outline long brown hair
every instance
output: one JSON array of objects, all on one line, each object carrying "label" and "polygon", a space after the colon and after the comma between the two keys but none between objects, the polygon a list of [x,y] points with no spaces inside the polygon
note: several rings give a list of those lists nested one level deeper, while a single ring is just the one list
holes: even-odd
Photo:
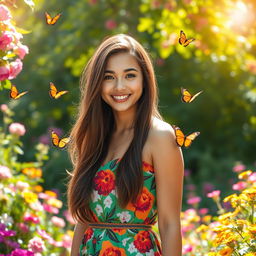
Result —
[{"label": "long brown hair", "polygon": [[141,68],[143,76],[143,93],[138,101],[136,114],[134,122],[134,137],[128,149],[120,161],[116,170],[116,182],[119,206],[124,208],[129,201],[135,202],[138,195],[142,190],[143,186],[142,159],[142,150],[147,138],[152,122],[152,117],[162,118],[158,111],[158,93],[153,66],[150,57],[144,48],[133,37],[123,34],[119,34],[114,36],[106,38],[100,45],[83,70],[80,81],[81,97],[75,122],[70,132],[70,141],[67,148],[73,165],[73,171],[68,184],[67,193],[69,210],[73,218],[81,222],[93,222],[93,217],[89,208],[89,204],[93,187],[93,178],[107,155],[109,145],[115,122],[111,107],[102,100],[101,95],[101,85],[103,81],[107,60],[113,54],[121,52],[127,52],[136,58]]}]

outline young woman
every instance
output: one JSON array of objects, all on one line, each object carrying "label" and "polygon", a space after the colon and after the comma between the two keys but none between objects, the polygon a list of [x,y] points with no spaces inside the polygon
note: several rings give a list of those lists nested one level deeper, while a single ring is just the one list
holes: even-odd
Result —
[{"label": "young woman", "polygon": [[[68,149],[74,168],[68,186],[68,206],[71,213],[77,222],[75,228],[71,251],[71,256],[84,255],[127,255],[182,256],[182,243],[180,221],[180,215],[182,203],[183,179],[184,168],[182,152],[175,142],[175,135],[171,125],[163,121],[157,109],[158,98],[156,81],[152,64],[148,54],[142,46],[133,37],[122,34],[118,34],[104,40],[89,61],[81,77],[81,99],[76,121],[70,133],[70,141]],[[152,230],[152,226],[158,223],[160,237]]]}]

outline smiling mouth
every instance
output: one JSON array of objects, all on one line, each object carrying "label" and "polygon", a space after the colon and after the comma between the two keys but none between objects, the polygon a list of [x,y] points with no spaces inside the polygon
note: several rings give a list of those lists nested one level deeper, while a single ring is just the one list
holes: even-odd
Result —
[{"label": "smiling mouth", "polygon": [[128,95],[112,95],[111,97],[117,102],[123,102],[127,100],[131,94],[126,94]]}]

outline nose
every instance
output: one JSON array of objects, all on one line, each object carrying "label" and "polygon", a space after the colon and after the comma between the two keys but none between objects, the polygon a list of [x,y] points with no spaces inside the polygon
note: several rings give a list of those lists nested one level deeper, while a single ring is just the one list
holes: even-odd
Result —
[{"label": "nose", "polygon": [[125,87],[125,84],[122,78],[118,78],[116,81],[116,85],[117,89],[121,89]]}]

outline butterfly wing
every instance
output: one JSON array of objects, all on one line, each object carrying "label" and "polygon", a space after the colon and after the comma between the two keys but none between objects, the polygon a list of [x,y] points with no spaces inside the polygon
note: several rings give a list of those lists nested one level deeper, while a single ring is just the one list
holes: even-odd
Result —
[{"label": "butterfly wing", "polygon": [[192,96],[191,100],[188,102],[192,102],[196,97],[200,95],[203,91],[201,91]]},{"label": "butterfly wing", "polygon": [[55,98],[57,94],[57,89],[53,83],[51,82],[50,81],[50,86],[49,95],[53,98]]},{"label": "butterfly wing", "polygon": [[18,95],[18,91],[15,85],[12,85],[11,88],[10,93],[10,97],[13,99],[18,99],[27,93],[29,91],[25,91],[19,94]]},{"label": "butterfly wing", "polygon": [[188,39],[184,42],[183,46],[185,47],[188,46],[191,42],[195,40],[194,38],[190,38],[192,39]]},{"label": "butterfly wing", "polygon": [[181,45],[185,45],[184,44],[186,41],[187,40],[186,37],[185,33],[181,30],[180,33],[179,42]]},{"label": "butterfly wing", "polygon": [[192,95],[189,93],[187,89],[181,88],[181,93],[182,95],[181,100],[186,103],[192,102],[191,101]]},{"label": "butterfly wing", "polygon": [[52,144],[56,147],[58,147],[59,143],[59,141],[60,141],[58,136],[53,130],[51,133],[52,140]]},{"label": "butterfly wing", "polygon": [[70,140],[70,138],[68,137],[64,138],[62,138],[59,142],[58,148],[59,147],[60,148],[64,148]]},{"label": "butterfly wing", "polygon": [[57,22],[61,15],[61,13],[58,14],[54,17],[52,18],[51,25],[53,25]]},{"label": "butterfly wing", "polygon": [[177,145],[181,147],[182,145],[183,147],[185,136],[183,132],[182,132],[180,128],[174,125],[171,126],[174,128],[174,129],[176,137],[176,141]]},{"label": "butterfly wing", "polygon": [[193,132],[193,133],[185,137],[184,147],[185,145],[185,147],[189,147],[194,139],[201,133],[199,132]]},{"label": "butterfly wing", "polygon": [[49,25],[51,25],[52,21],[52,19],[50,15],[46,12],[45,13],[46,23]]},{"label": "butterfly wing", "polygon": [[55,99],[57,99],[68,92],[69,91],[60,91],[56,94]]}]

